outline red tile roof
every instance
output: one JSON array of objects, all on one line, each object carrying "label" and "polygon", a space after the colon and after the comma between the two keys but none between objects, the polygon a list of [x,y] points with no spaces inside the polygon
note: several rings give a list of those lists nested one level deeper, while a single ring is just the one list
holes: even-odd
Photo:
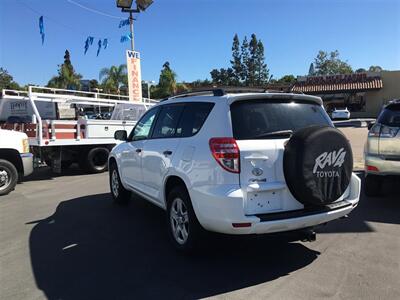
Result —
[{"label": "red tile roof", "polygon": [[375,89],[379,89],[383,87],[382,79],[378,76],[372,77],[368,77],[364,72],[359,74],[340,75],[322,76],[311,76],[302,81],[298,81],[293,85],[292,90],[293,92],[314,93],[340,92],[344,91],[369,90]]}]

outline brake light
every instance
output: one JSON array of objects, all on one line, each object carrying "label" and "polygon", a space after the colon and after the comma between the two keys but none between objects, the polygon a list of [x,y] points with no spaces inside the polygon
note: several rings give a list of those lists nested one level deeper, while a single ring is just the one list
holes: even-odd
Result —
[{"label": "brake light", "polygon": [[379,172],[379,169],[377,167],[368,165],[366,167],[367,171],[370,171]]},{"label": "brake light", "polygon": [[210,149],[212,154],[216,161],[220,164],[222,168],[230,172],[235,173],[240,173],[240,153],[239,148],[234,138],[223,137],[221,138],[211,138],[209,142]]}]

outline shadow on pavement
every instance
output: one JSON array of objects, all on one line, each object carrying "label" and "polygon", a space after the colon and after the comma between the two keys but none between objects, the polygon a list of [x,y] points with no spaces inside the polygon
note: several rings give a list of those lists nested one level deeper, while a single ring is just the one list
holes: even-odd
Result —
[{"label": "shadow on pavement", "polygon": [[270,281],[306,266],[313,262],[319,253],[309,249],[300,243],[272,243],[264,238],[247,240],[242,244],[236,239],[220,242],[216,239],[211,239],[202,253],[191,256],[180,255],[170,245],[167,239],[164,211],[135,197],[127,207],[120,207],[113,205],[109,194],[98,194],[65,201],[60,204],[54,214],[46,219],[29,223],[37,223],[31,231],[30,240],[30,250],[32,266],[37,285],[49,299],[92,299],[193,298],[200,298],[219,294]]},{"label": "shadow on pavement", "polygon": [[400,224],[400,195],[398,178],[387,178],[383,187],[384,195],[377,197],[367,197],[364,193],[365,186],[364,173],[361,172],[357,174],[362,180],[362,190],[359,204],[349,216],[350,218],[333,221],[324,226],[318,227],[317,232],[322,233],[349,232],[366,232],[375,231],[366,222],[375,222],[393,224]]},{"label": "shadow on pavement", "polygon": [[58,177],[71,176],[88,176],[92,175],[79,168],[77,165],[72,165],[70,168],[63,170],[61,174],[54,173],[50,167],[42,167],[35,169],[34,173],[31,175],[24,178],[24,182],[32,181],[36,181],[51,180]]}]

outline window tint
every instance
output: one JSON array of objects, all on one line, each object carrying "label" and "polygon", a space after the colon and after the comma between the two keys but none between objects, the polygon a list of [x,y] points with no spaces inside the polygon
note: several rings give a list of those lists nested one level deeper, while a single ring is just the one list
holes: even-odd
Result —
[{"label": "window tint", "polygon": [[323,125],[332,126],[328,116],[321,106],[315,104],[300,102],[284,102],[280,101],[272,102],[269,100],[255,100],[253,101],[242,101],[236,102],[231,105],[231,114],[234,138],[240,140],[251,139],[264,134],[279,131],[290,130],[295,131],[313,125]]},{"label": "window tint", "polygon": [[208,116],[214,105],[213,103],[186,103],[184,111],[180,122],[177,129],[177,135],[181,137],[189,137],[194,135],[200,130]]},{"label": "window tint", "polygon": [[139,121],[136,125],[131,134],[129,138],[129,140],[134,140],[132,141],[138,140],[147,139],[149,135],[151,127],[158,110],[158,108],[154,108],[156,109],[152,109],[145,114]]},{"label": "window tint", "polygon": [[178,124],[184,105],[167,105],[162,107],[156,122],[152,136],[152,138],[164,138],[171,137],[175,136],[177,124]]},{"label": "window tint", "polygon": [[383,110],[378,119],[378,123],[380,123],[384,125],[395,127],[400,127],[400,104],[394,104],[387,107],[387,108]]}]

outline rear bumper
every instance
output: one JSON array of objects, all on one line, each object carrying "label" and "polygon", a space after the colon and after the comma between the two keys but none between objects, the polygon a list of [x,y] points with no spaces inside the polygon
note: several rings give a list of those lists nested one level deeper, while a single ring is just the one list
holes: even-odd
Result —
[{"label": "rear bumper", "polygon": [[31,153],[24,153],[20,155],[22,161],[23,167],[23,175],[26,176],[27,176],[33,173],[33,154]]},{"label": "rear bumper", "polygon": [[368,166],[376,167],[379,171],[380,172],[374,171],[366,170],[366,174],[383,175],[400,175],[400,160],[395,160],[385,159],[379,156],[375,156],[367,155],[365,157],[365,165]]},{"label": "rear bumper", "polygon": [[[240,235],[251,234],[262,234],[291,231],[314,226],[328,222],[345,216],[351,212],[357,205],[360,197],[361,180],[353,173],[350,185],[350,192],[348,197],[342,201],[340,206],[318,210],[313,212],[308,210],[297,211],[297,215],[293,212],[282,212],[280,217],[278,214],[254,215],[248,216],[244,215],[243,200],[242,191],[236,187],[216,186],[213,191],[209,191],[205,192],[194,189],[190,191],[194,209],[197,217],[201,225],[207,230],[220,233]],[[233,227],[233,223],[250,223],[248,227]],[[226,192],[220,196],[214,196],[224,191]]]}]

